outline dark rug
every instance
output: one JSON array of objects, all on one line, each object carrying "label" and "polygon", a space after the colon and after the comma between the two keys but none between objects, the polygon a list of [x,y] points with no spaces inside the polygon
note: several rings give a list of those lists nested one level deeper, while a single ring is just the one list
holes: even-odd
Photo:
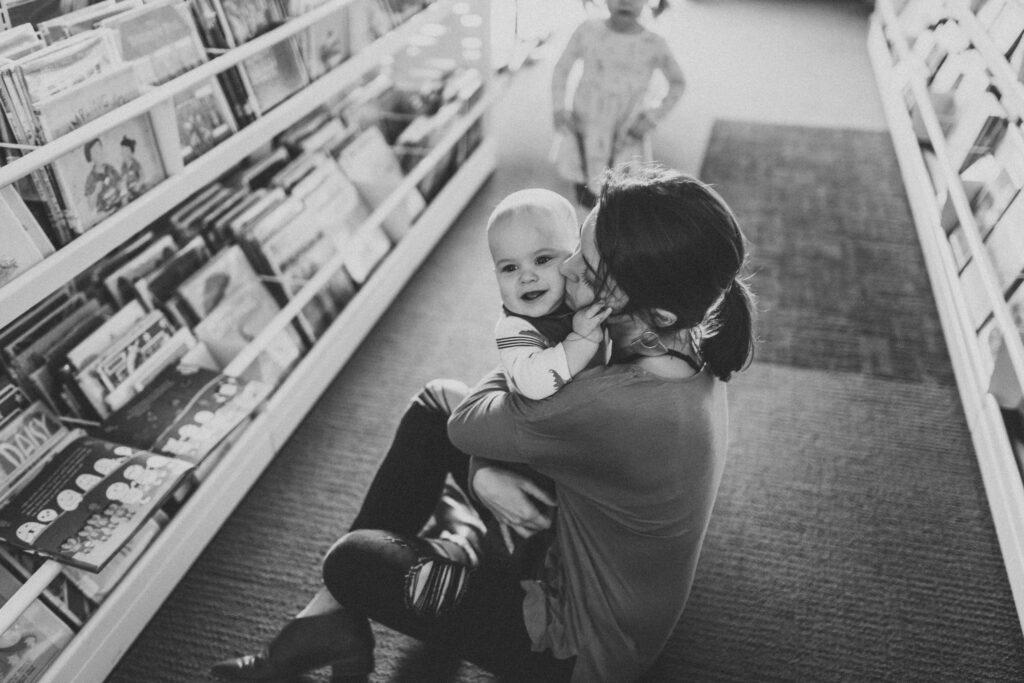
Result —
[{"label": "dark rug", "polygon": [[721,120],[715,122],[703,165],[701,179],[714,184],[734,210],[751,244],[751,262],[761,309],[759,359],[803,367],[864,373],[889,378],[950,384],[954,381],[897,162],[888,132],[777,125]]}]

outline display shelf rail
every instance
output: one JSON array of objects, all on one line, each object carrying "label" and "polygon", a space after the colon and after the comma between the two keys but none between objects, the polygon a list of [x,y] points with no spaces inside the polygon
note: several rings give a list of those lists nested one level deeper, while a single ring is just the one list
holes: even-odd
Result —
[{"label": "display shelf rail", "polygon": [[[945,175],[959,220],[972,230],[975,238],[969,245],[973,258],[988,267],[987,258],[958,176],[949,163],[938,122],[926,92],[919,65],[909,59],[909,53],[889,0],[879,0],[869,29],[868,49],[914,220],[964,410],[983,481],[1020,623],[1024,626],[1024,484],[997,403],[988,392],[989,382],[980,362],[980,342],[971,321],[948,239],[942,227],[936,195],[901,93],[903,85],[911,87]],[[993,299],[996,321],[1012,354],[1021,355],[1021,341],[989,267],[986,292]],[[887,33],[897,52],[898,64],[894,66],[886,38]]]},{"label": "display shelf rail", "polygon": [[[974,47],[982,54],[993,76],[994,81],[1000,92],[1003,104],[1011,115],[1019,120],[1024,117],[1024,85],[1018,79],[1004,57],[993,43],[984,26],[970,8],[969,3],[962,0],[947,0],[951,15],[965,30]],[[892,0],[888,0],[890,9]]]},{"label": "display shelf rail", "polygon": [[137,562],[42,677],[41,683],[100,682],[105,678],[267,466],[323,392],[352,355],[424,259],[491,174],[495,165],[494,142],[485,139],[431,202],[403,240],[399,242],[285,381]]},{"label": "display shelf rail", "polygon": [[[310,84],[304,89],[240,130],[208,152],[134,201],[0,288],[0,328],[5,326],[94,264],[112,250],[168,212],[185,198],[201,189],[232,168],[262,144],[298,121],[332,96],[355,82],[405,45],[424,25],[435,21],[449,9],[454,0],[439,0]],[[242,46],[212,60],[72,132],[0,169],[0,187],[9,184],[80,146],[100,133],[150,109],[174,94],[201,82],[307,27],[331,8],[336,9],[353,0],[333,0],[330,4],[292,20]]]},{"label": "display shelf rail", "polygon": [[900,62],[916,68],[907,69],[906,83],[911,89],[941,171],[946,182],[949,198],[952,203],[976,268],[978,268],[982,285],[993,311],[993,316],[1003,338],[1012,368],[1019,382],[1024,382],[1024,343],[1005,303],[1004,295],[992,266],[958,172],[951,162],[943,131],[931,103],[931,99],[924,80],[919,74],[924,72],[924,67],[910,50],[890,0],[879,0],[876,5],[884,19],[883,27],[895,49]]}]

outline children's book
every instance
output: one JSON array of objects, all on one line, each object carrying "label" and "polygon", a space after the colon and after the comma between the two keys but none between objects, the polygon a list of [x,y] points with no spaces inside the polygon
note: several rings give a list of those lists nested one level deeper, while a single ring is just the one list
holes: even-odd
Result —
[{"label": "children's book", "polygon": [[44,255],[21,222],[4,202],[0,199],[0,288],[31,267],[43,260]]},{"label": "children's book", "polygon": [[[296,38],[298,47],[306,65],[310,80],[315,79],[336,67],[349,56],[349,32],[348,9],[347,5],[342,5],[337,10],[301,33]],[[324,4],[329,0],[287,0],[287,12],[289,16],[296,17]]]},{"label": "children's book", "polygon": [[217,80],[209,80],[194,87],[177,93],[173,99],[182,159],[185,164],[189,163],[211,149],[230,136],[236,131],[236,124],[230,110],[229,104]]},{"label": "children's book", "polygon": [[292,39],[287,38],[242,62],[241,72],[250,92],[250,99],[257,113],[261,116],[307,85],[310,81],[305,66]]},{"label": "children's book", "polygon": [[257,274],[240,246],[231,245],[215,255],[177,287],[177,293],[188,309],[191,319],[197,322],[204,319],[220,304],[238,291],[252,284],[262,285]]},{"label": "children's book", "polygon": [[101,21],[98,25],[109,30],[122,59],[134,68],[139,84],[159,85],[205,62],[207,58],[194,21],[188,5],[180,0],[155,0],[129,11],[117,14]]},{"label": "children's book", "polygon": [[168,235],[162,235],[146,245],[140,250],[113,269],[103,277],[102,284],[117,305],[124,306],[135,297],[134,283],[148,273],[154,270],[171,259],[178,250],[177,246],[173,238]]},{"label": "children's book", "polygon": [[42,466],[49,450],[67,434],[68,430],[42,403],[35,402],[12,415],[0,430],[0,506],[22,489],[26,483],[32,479]]},{"label": "children's book", "polygon": [[[57,181],[69,215],[68,220],[75,232],[82,233],[143,194],[166,177],[165,166],[149,114],[142,114],[113,127],[87,143],[81,148],[58,159],[53,165]],[[45,140],[52,140],[114,109],[137,96],[140,91],[130,67],[123,66],[38,103],[39,124]]]},{"label": "children's book", "polygon": [[142,0],[101,0],[53,18],[40,22],[36,26],[41,37],[49,45],[93,29],[104,19],[138,7],[142,5]]},{"label": "children's book", "polygon": [[[225,296],[194,328],[198,340],[205,344],[211,355],[222,369],[226,367],[275,317],[281,310],[277,302],[267,289],[259,281],[246,283]],[[242,378],[258,380],[272,387],[277,385],[302,355],[303,343],[295,327],[290,324],[271,340],[250,367],[241,374]]]},{"label": "children's book", "polygon": [[[387,144],[379,129],[372,127],[361,132],[340,154],[339,163],[346,176],[350,179],[368,205],[375,208],[381,205],[397,188],[404,178],[401,168],[393,150]],[[425,201],[416,188],[411,188],[397,207],[383,222],[383,227],[393,242],[398,242],[411,228],[413,222],[425,206]]]},{"label": "children's book", "polygon": [[44,464],[35,475],[0,511],[0,540],[16,548],[91,571],[100,572],[160,508],[192,471],[194,465],[183,460],[138,449],[89,436],[78,430],[71,430],[51,451]]},{"label": "children's book", "polygon": [[[74,634],[70,626],[40,600],[34,600],[9,629],[0,635],[0,683],[29,683],[40,679],[50,664],[71,640]],[[0,602],[8,602],[22,585],[22,581],[7,568],[0,564]]]},{"label": "children's book", "polygon": [[190,366],[179,366],[165,369],[129,404],[109,416],[98,429],[98,433],[105,438],[173,456],[177,459],[194,464],[200,463],[237,427],[254,413],[270,393],[271,387],[262,382],[231,377],[208,369]]}]

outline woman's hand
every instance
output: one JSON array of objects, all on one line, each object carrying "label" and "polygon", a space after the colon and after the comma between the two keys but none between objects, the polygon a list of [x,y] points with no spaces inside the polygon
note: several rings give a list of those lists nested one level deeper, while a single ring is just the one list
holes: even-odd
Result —
[{"label": "woman's hand", "polygon": [[496,466],[485,466],[477,469],[471,484],[478,499],[495,517],[498,522],[511,528],[520,537],[527,538],[551,526],[551,515],[546,508],[556,506],[555,498],[539,486],[530,478],[520,473]]},{"label": "woman's hand", "polygon": [[631,137],[638,139],[642,139],[653,130],[656,124],[649,114],[645,112],[638,115],[628,130],[627,134]]}]

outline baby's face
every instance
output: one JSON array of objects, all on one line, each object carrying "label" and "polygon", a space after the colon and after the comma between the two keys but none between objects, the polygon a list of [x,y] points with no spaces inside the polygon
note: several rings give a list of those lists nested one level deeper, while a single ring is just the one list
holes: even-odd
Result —
[{"label": "baby's face", "polygon": [[488,239],[502,302],[508,310],[515,314],[532,317],[544,316],[557,309],[563,300],[565,283],[558,267],[573,250],[575,239],[571,231],[559,225],[543,212],[525,211],[503,218],[491,226]]}]

